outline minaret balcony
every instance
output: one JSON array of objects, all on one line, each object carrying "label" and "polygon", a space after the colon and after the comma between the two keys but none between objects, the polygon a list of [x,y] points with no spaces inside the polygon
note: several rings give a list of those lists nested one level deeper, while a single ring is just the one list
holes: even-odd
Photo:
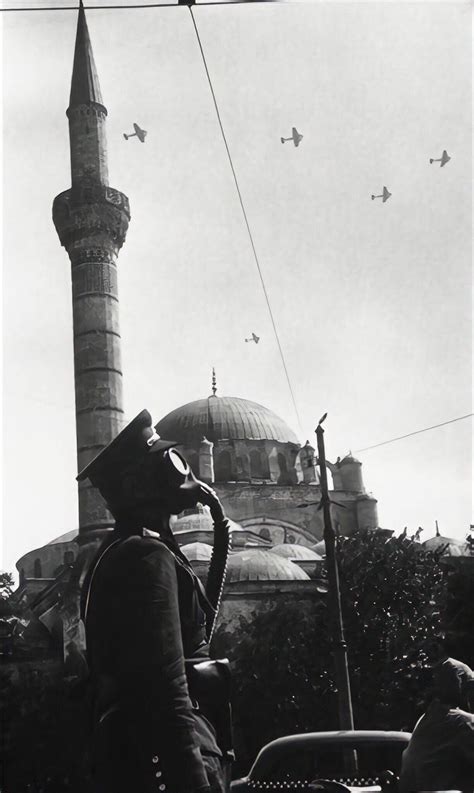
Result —
[{"label": "minaret balcony", "polygon": [[61,244],[67,249],[74,243],[97,234],[106,234],[118,250],[124,242],[130,219],[130,207],[128,197],[114,188],[96,183],[83,183],[61,193],[53,201],[53,219]]}]

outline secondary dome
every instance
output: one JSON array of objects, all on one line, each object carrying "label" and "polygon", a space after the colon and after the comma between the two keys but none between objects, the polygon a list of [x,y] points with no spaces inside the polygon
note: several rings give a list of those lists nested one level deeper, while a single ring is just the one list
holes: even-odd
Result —
[{"label": "secondary dome", "polygon": [[464,556],[466,543],[463,541],[438,534],[435,537],[429,538],[422,543],[424,549],[433,552],[443,549],[443,555],[450,556]]},{"label": "secondary dome", "polygon": [[257,403],[237,397],[221,397],[213,396],[188,403],[172,411],[157,423],[156,430],[162,438],[173,440],[186,446],[197,446],[204,436],[214,442],[221,440],[271,440],[299,445],[299,441],[295,434],[285,422],[269,409]]},{"label": "secondary dome", "polygon": [[[171,523],[172,532],[179,535],[185,532],[189,533],[194,532],[210,533],[213,536],[214,524],[209,508],[198,505],[192,513],[182,515],[173,519]],[[241,530],[240,525],[227,517],[231,531]]]},{"label": "secondary dome", "polygon": [[181,550],[185,555],[189,561],[210,561],[212,554],[212,546],[206,543],[200,542],[194,542],[181,546]]},{"label": "secondary dome", "polygon": [[301,561],[312,561],[321,560],[322,556],[312,549],[302,545],[289,543],[283,543],[274,546],[271,550],[271,552],[287,559]]},{"label": "secondary dome", "polygon": [[252,581],[299,580],[309,580],[309,576],[297,565],[290,561],[267,550],[244,550],[236,553],[232,553],[229,557],[226,579],[226,583]]}]

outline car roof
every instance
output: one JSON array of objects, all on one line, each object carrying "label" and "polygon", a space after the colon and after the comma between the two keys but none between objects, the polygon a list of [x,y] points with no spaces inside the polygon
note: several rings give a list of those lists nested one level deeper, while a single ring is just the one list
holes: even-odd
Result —
[{"label": "car roof", "polygon": [[268,767],[268,763],[272,761],[275,756],[280,756],[288,751],[310,749],[316,746],[323,746],[337,743],[342,746],[353,747],[361,747],[365,744],[397,744],[406,745],[410,739],[412,733],[397,731],[367,730],[356,730],[352,731],[335,731],[315,732],[285,736],[274,740],[263,747],[260,751],[250,771],[250,777],[256,770],[260,771],[262,766]]}]

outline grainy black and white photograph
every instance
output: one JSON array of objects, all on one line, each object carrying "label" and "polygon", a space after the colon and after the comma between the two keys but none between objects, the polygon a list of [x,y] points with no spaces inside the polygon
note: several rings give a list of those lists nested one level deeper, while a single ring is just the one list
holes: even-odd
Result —
[{"label": "grainy black and white photograph", "polygon": [[0,579],[0,697],[2,718],[0,793],[474,793],[474,521],[472,511],[472,9],[471,0],[163,0],[2,0],[2,342],[2,555]]}]

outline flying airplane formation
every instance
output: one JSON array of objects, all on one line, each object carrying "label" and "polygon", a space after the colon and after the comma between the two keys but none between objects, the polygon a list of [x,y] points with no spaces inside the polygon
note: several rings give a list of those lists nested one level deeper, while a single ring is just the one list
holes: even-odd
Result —
[{"label": "flying airplane formation", "polygon": [[302,134],[298,133],[295,127],[292,128],[292,133],[291,137],[288,138],[280,137],[282,145],[285,141],[293,141],[295,147],[298,147],[299,144],[303,138]]},{"label": "flying airplane formation", "polygon": [[452,158],[448,155],[446,150],[443,150],[441,158],[436,159],[432,158],[431,157],[429,161],[431,165],[435,162],[440,162],[440,167],[444,167],[450,160]]},{"label": "flying airplane formation", "polygon": [[133,123],[134,133],[128,133],[130,134],[123,133],[124,138],[127,140],[132,137],[136,136],[143,143],[145,142],[145,138],[147,134],[146,130],[140,128],[138,124]]},{"label": "flying airplane formation", "polygon": [[260,339],[253,331],[250,338],[245,338],[245,342],[252,342],[253,340],[257,345]]},{"label": "flying airplane formation", "polygon": [[392,195],[384,185],[382,194],[378,195],[371,195],[371,199],[373,200],[377,198],[382,198],[382,202],[385,203],[391,196]]}]

